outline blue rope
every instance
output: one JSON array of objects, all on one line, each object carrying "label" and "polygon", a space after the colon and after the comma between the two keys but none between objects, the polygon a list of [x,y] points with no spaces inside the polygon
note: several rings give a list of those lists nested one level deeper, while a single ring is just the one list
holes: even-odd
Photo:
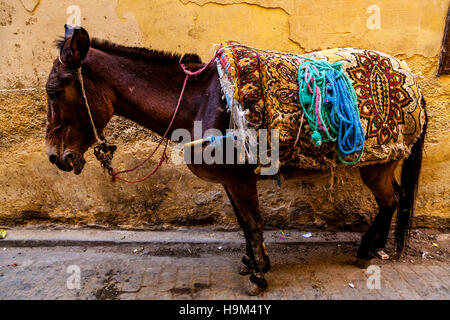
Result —
[{"label": "blue rope", "polygon": [[219,146],[221,140],[228,138],[238,139],[237,138],[233,133],[228,133],[227,135],[223,136],[209,136],[204,139],[204,142],[208,142],[211,145],[215,147]]},{"label": "blue rope", "polygon": [[[361,125],[356,94],[354,89],[349,79],[342,69],[342,62],[337,62],[331,63],[321,60],[315,60],[303,57],[299,57],[302,61],[298,70],[299,94],[300,103],[313,133],[311,137],[318,147],[324,142],[337,141],[338,157],[343,164],[353,165],[359,161],[364,151],[364,132]],[[352,161],[345,161],[343,158],[355,153],[360,152],[356,160]]]},{"label": "blue rope", "polygon": [[[325,103],[331,106],[331,115],[330,119],[333,125],[339,128],[337,141],[338,149],[338,156],[340,161],[346,164],[353,164],[359,161],[362,155],[364,148],[365,135],[360,121],[359,112],[357,105],[357,100],[355,90],[349,90],[345,80],[347,80],[342,70],[338,71],[334,69],[325,70],[325,75],[327,82],[325,99]],[[357,152],[361,152],[355,161],[348,162],[341,158],[346,157]]]}]

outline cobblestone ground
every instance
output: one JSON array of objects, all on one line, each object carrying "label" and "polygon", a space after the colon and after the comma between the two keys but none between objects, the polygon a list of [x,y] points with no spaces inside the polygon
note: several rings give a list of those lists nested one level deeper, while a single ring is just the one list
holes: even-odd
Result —
[{"label": "cobblestone ground", "polygon": [[[180,247],[136,248],[127,246],[109,247],[0,248],[0,299],[250,299],[245,293],[246,276],[240,276],[236,271],[243,252],[240,248],[215,247],[215,253],[202,249],[201,245],[185,245]],[[410,259],[398,261],[375,259],[372,264],[380,267],[380,289],[368,289],[367,280],[370,275],[352,264],[357,246],[347,244],[323,245],[269,245],[269,253],[272,259],[272,270],[266,275],[270,288],[262,295],[251,299],[449,299],[450,269],[447,261],[428,260],[417,257],[417,261]],[[77,269],[80,273],[79,288],[69,289],[67,283],[76,287],[77,282],[70,282],[77,277]]]}]

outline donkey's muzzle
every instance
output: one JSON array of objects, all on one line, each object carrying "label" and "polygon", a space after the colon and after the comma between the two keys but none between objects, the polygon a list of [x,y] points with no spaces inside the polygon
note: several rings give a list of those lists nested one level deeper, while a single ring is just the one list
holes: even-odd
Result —
[{"label": "donkey's muzzle", "polygon": [[64,171],[69,172],[73,170],[76,175],[80,174],[82,171],[86,162],[81,153],[68,151],[61,156],[53,152],[49,153],[48,158],[51,163],[56,165],[60,170]]},{"label": "donkey's muzzle", "polygon": [[65,161],[60,157],[58,153],[54,152],[48,152],[48,156],[49,162],[50,162],[58,167],[60,170],[65,171],[72,171],[73,169],[73,167],[69,165],[69,163]]},{"label": "donkey's muzzle", "polygon": [[65,171],[71,171],[73,170],[76,175],[80,174],[82,171],[86,162],[82,155],[80,153],[76,152],[67,152],[63,154],[62,161],[63,166],[65,169]]}]

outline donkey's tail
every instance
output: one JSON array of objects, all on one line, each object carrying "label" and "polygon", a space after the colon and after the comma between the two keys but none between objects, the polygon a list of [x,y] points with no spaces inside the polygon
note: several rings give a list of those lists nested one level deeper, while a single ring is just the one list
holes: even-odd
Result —
[{"label": "donkey's tail", "polygon": [[395,245],[398,256],[400,256],[407,241],[409,234],[409,230],[411,226],[411,220],[413,216],[415,199],[418,187],[418,181],[421,169],[424,141],[426,133],[428,119],[426,115],[425,102],[423,96],[421,102],[423,110],[425,113],[425,121],[423,126],[423,130],[419,137],[411,149],[411,153],[407,159],[405,159],[402,169],[401,178],[401,186],[403,190],[403,194],[400,200],[399,207],[396,219],[395,238]]}]

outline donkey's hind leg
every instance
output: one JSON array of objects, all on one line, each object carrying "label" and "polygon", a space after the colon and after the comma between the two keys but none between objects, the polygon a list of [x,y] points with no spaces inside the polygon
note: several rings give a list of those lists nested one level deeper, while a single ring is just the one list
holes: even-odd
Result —
[{"label": "donkey's hind leg", "polygon": [[395,178],[395,170],[399,162],[399,160],[388,164],[364,167],[360,168],[360,173],[363,181],[369,188],[373,194],[379,207],[379,212],[372,224],[362,238],[360,246],[357,253],[357,264],[362,267],[366,267],[371,259],[375,256],[377,249],[384,248],[386,244],[393,214],[398,207],[401,194],[401,188]]}]

